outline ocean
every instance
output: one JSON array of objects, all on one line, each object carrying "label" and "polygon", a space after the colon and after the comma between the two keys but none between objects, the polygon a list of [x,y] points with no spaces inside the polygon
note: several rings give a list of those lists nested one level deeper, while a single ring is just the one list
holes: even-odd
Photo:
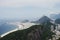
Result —
[{"label": "ocean", "polygon": [[1,24],[0,27],[0,35],[1,35],[14,29],[18,27],[15,25],[8,24],[4,23],[5,24]]}]

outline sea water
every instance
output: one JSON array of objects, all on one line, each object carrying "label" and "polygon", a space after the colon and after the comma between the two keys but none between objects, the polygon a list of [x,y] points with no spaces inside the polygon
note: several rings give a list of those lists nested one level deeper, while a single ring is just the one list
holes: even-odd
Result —
[{"label": "sea water", "polygon": [[16,28],[18,27],[15,25],[8,24],[4,23],[5,24],[0,25],[0,35],[4,34],[5,33],[15,29]]}]

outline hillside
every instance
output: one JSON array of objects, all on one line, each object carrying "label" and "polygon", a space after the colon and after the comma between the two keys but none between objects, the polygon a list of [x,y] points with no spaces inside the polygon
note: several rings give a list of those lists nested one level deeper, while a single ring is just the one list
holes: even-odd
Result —
[{"label": "hillside", "polygon": [[[0,39],[0,40],[46,40],[52,37],[53,34],[52,31],[50,31],[50,28],[49,25],[47,25],[47,29],[45,25],[43,26],[43,25],[35,25],[30,27],[30,28],[24,30],[18,30],[18,31],[11,33]],[[48,38],[46,39],[46,38]]]}]

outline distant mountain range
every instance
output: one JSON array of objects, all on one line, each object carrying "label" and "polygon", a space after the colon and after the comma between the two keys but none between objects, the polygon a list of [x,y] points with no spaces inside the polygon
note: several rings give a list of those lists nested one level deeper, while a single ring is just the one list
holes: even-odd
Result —
[{"label": "distant mountain range", "polygon": [[50,18],[55,19],[59,19],[60,17],[60,13],[58,14],[52,14],[51,13]]},{"label": "distant mountain range", "polygon": [[42,17],[36,21],[32,21],[35,23],[43,23],[49,21],[53,21],[51,19],[46,16],[44,16]]}]

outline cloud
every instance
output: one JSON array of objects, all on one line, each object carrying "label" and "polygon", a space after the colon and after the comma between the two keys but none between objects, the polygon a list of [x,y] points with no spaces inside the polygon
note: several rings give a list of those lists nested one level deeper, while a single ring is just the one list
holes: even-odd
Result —
[{"label": "cloud", "polygon": [[7,7],[19,7],[30,6],[43,7],[50,7],[56,5],[54,4],[60,1],[60,0],[1,0],[0,2],[0,6]]},{"label": "cloud", "polygon": [[[43,15],[44,13],[45,15],[52,14],[57,12],[57,13],[60,12],[60,9],[58,8],[60,4],[60,0],[0,0],[0,10],[1,12],[0,13],[1,14],[0,16],[2,17],[2,15],[4,15],[4,18],[6,16],[6,17],[11,17],[12,18],[14,16],[15,17],[17,16],[17,17],[23,17],[24,16],[24,17],[37,17],[37,16],[40,16]],[[2,13],[2,14],[1,13]],[[7,16],[8,15],[8,16]]]}]

